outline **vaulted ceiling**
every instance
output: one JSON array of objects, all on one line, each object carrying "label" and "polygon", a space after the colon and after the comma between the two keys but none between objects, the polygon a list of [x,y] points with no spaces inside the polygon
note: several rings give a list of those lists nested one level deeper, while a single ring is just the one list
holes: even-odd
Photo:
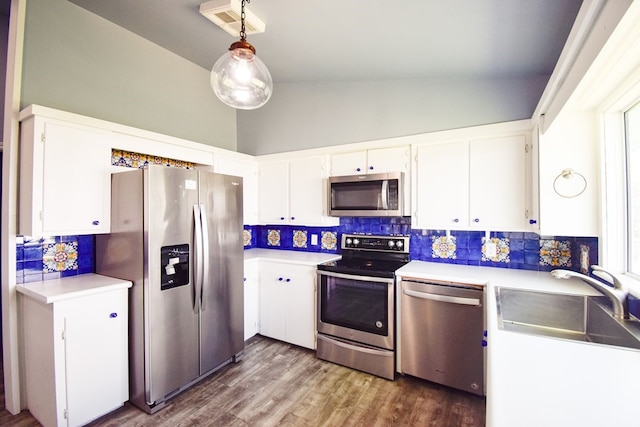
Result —
[{"label": "vaulted ceiling", "polygon": [[[370,1],[354,0],[253,0],[246,6],[266,23],[266,33],[248,36],[248,41],[255,46],[258,55],[268,67],[275,82],[354,81],[424,79],[449,77],[472,78],[523,78],[551,75],[582,2],[578,0],[425,0]],[[199,14],[199,6],[204,0],[68,0],[171,51],[208,70],[236,39]]]}]

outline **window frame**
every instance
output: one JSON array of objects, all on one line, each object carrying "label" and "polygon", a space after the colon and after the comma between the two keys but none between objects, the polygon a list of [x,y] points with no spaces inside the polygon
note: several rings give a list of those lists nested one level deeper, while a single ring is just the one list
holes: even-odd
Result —
[{"label": "window frame", "polygon": [[601,222],[602,238],[599,245],[599,258],[603,266],[610,271],[621,273],[621,278],[634,296],[640,297],[640,274],[628,272],[629,255],[627,187],[627,150],[625,138],[626,133],[625,112],[640,102],[640,80],[630,84],[621,84],[607,102],[601,103],[599,118],[601,135],[600,142],[601,166],[602,175],[601,186]]}]

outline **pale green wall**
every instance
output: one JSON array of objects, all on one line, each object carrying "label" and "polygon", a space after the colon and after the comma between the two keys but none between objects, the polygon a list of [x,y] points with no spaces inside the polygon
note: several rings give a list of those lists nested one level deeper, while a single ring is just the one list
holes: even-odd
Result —
[{"label": "pale green wall", "polygon": [[235,110],[222,104],[215,96],[209,84],[209,71],[183,59],[168,51],[65,0],[28,0],[27,5],[24,51],[24,62],[21,107],[36,104],[145,129],[235,151],[237,147]]}]

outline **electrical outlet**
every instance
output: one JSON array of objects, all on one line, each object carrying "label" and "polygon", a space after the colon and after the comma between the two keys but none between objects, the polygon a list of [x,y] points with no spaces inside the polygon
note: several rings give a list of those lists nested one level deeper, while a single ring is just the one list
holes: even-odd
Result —
[{"label": "electrical outlet", "polygon": [[497,244],[493,242],[489,242],[485,243],[485,257],[488,258],[493,258],[497,257]]},{"label": "electrical outlet", "polygon": [[311,234],[311,245],[318,245],[318,235],[316,234]]}]

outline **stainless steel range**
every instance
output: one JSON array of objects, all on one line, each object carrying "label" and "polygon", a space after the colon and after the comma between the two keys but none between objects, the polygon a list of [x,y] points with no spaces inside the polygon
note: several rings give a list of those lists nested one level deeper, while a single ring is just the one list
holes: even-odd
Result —
[{"label": "stainless steel range", "polygon": [[329,361],[393,380],[395,375],[395,271],[409,261],[409,236],[379,236],[342,234],[341,251],[342,259],[318,265],[318,322],[317,357]]}]

